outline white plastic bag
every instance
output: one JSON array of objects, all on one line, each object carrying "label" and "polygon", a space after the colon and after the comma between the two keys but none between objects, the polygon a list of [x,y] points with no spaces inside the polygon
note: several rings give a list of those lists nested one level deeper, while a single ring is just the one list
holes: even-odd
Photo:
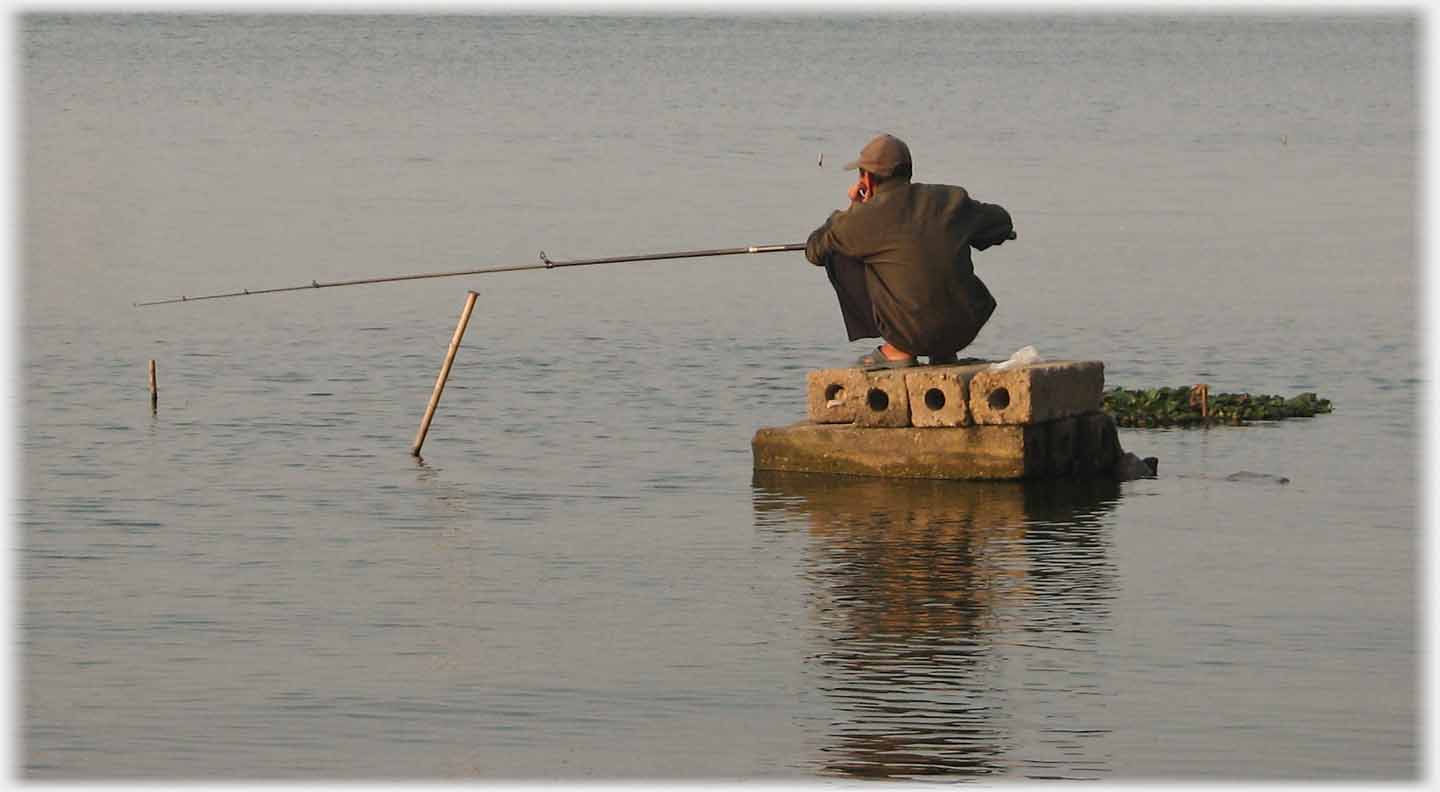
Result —
[{"label": "white plastic bag", "polygon": [[1032,345],[1027,345],[1017,350],[1008,360],[990,365],[990,370],[999,371],[1040,362],[1041,358],[1036,348]]}]

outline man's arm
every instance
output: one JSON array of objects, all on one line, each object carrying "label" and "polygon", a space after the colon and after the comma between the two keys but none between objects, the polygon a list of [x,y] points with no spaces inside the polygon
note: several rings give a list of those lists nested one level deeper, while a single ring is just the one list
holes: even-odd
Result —
[{"label": "man's arm", "polygon": [[841,229],[836,227],[847,225],[844,221],[850,210],[870,199],[869,191],[873,185],[863,174],[846,192],[850,202],[848,209],[834,211],[822,226],[812,233],[806,241],[806,257],[815,266],[824,266],[830,255],[836,252],[848,253],[854,255],[840,239]]},{"label": "man's arm", "polygon": [[807,239],[805,252],[807,260],[817,266],[824,266],[826,261],[838,248],[838,243],[834,234],[834,225],[836,220],[845,213],[841,210],[835,210],[821,226],[813,231]]},{"label": "man's arm", "polygon": [[978,251],[982,251],[993,245],[1000,245],[1006,240],[1015,238],[1012,220],[1008,212],[998,204],[987,204],[970,199],[973,203],[977,218],[976,226],[970,244]]}]

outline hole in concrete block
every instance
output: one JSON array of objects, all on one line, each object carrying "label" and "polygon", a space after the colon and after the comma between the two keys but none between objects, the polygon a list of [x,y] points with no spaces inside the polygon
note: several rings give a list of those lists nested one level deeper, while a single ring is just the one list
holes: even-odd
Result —
[{"label": "hole in concrete block", "polygon": [[944,408],[946,401],[944,392],[938,388],[929,388],[924,395],[924,402],[927,407],[933,411],[938,411]]},{"label": "hole in concrete block", "polygon": [[883,412],[889,407],[889,396],[885,391],[879,388],[871,388],[867,395],[867,403],[871,410],[878,412]]},{"label": "hole in concrete block", "polygon": [[842,384],[835,383],[827,386],[824,392],[825,401],[832,401],[843,398],[844,392],[844,388]]},{"label": "hole in concrete block", "polygon": [[987,395],[987,403],[991,409],[998,410],[1003,410],[1010,405],[1010,396],[1006,388],[1001,387],[993,390]]}]

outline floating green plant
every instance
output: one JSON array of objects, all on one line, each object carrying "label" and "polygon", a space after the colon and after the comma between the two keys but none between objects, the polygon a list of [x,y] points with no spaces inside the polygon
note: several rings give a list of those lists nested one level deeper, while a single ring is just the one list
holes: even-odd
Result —
[{"label": "floating green plant", "polygon": [[1102,409],[1113,417],[1120,427],[1208,426],[1218,424],[1240,425],[1253,421],[1264,421],[1311,416],[1332,411],[1331,402],[1310,391],[1288,399],[1280,396],[1239,393],[1210,394],[1206,385],[1191,387],[1165,387],[1140,390],[1113,388],[1103,392]]}]

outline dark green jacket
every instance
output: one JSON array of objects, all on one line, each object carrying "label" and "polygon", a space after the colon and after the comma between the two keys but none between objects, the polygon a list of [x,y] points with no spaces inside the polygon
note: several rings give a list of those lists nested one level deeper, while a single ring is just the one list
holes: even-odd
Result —
[{"label": "dark green jacket", "polygon": [[1005,240],[1013,228],[1009,213],[999,205],[980,203],[960,187],[895,181],[879,184],[872,199],[835,213],[807,239],[806,258],[819,267],[836,253],[865,261],[866,279],[878,329],[885,340],[912,354],[940,354],[961,350],[973,340],[995,309],[995,300],[974,272],[970,248],[981,250]]}]

